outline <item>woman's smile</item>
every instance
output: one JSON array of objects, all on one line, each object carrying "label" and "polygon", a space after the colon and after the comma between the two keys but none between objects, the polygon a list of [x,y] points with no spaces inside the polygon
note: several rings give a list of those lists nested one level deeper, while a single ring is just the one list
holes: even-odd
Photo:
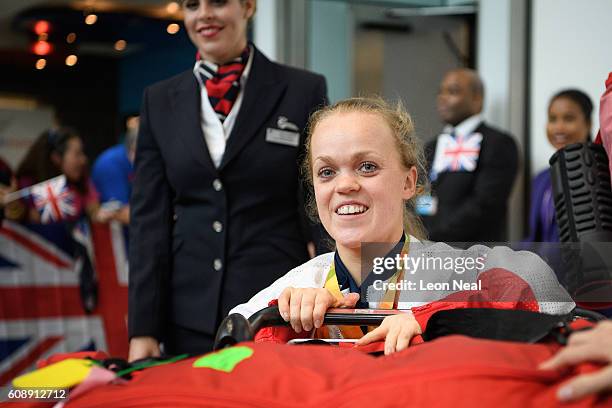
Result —
[{"label": "woman's smile", "polygon": [[219,26],[215,25],[209,25],[202,27],[197,30],[198,34],[205,38],[210,39],[214,38],[223,28]]}]

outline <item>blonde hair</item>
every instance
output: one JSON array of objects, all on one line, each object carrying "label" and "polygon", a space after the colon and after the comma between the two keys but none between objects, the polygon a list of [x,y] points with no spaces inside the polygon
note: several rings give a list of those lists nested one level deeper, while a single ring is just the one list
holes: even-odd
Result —
[{"label": "blonde hair", "polygon": [[416,212],[416,198],[423,194],[426,189],[428,181],[426,176],[425,163],[425,158],[421,141],[416,137],[412,120],[399,99],[396,105],[392,106],[380,97],[356,97],[342,100],[332,105],[324,107],[312,114],[308,122],[305,145],[305,154],[301,167],[301,172],[308,186],[307,213],[314,222],[320,222],[317,211],[314,192],[312,173],[311,139],[317,125],[326,118],[337,113],[363,112],[378,115],[385,121],[391,130],[404,168],[408,170],[414,166],[417,171],[416,194],[410,199],[405,201],[404,215],[403,217],[405,232],[419,239],[426,239],[426,232],[420,219]]}]

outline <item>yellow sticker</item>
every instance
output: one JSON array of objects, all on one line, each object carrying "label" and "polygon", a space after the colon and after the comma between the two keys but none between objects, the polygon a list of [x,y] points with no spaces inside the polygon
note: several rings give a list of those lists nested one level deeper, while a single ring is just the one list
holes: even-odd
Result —
[{"label": "yellow sticker", "polygon": [[89,374],[92,368],[93,362],[89,360],[71,358],[50,365],[15,378],[12,383],[15,388],[39,388],[62,389],[68,389],[82,382]]}]

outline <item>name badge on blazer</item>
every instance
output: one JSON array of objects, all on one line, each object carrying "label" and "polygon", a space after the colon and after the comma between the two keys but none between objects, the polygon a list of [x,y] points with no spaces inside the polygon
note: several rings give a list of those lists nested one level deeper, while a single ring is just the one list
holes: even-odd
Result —
[{"label": "name badge on blazer", "polygon": [[299,132],[278,129],[272,128],[267,128],[266,135],[266,142],[280,144],[288,146],[297,147],[299,144],[300,136]]}]

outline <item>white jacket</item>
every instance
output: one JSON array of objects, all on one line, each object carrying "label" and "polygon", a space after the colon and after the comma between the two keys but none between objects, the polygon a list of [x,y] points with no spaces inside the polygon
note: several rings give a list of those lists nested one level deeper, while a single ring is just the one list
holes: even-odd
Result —
[{"label": "white jacket", "polygon": [[[405,270],[405,277],[419,283],[416,289],[429,283],[436,284],[436,290],[422,290],[418,291],[402,290],[398,304],[398,309],[407,309],[445,298],[449,295],[460,291],[454,287],[452,282],[459,279],[464,283],[475,283],[483,273],[498,270],[511,272],[529,285],[538,303],[540,312],[551,314],[567,314],[576,306],[570,296],[560,284],[551,268],[536,254],[526,251],[516,251],[502,246],[491,248],[481,245],[475,245],[466,250],[456,249],[444,243],[420,242],[411,236],[410,257],[414,260],[437,257],[445,259],[453,259],[482,256],[484,267],[467,269],[459,275],[455,270],[419,268],[415,270]],[[306,288],[322,288],[334,258],[334,252],[318,256],[295,268],[266,288],[255,295],[246,303],[236,306],[229,313],[239,313],[248,318],[254,313],[268,306],[269,302],[277,298],[286,287]],[[381,294],[369,289],[367,294],[371,309],[375,305]],[[513,301],[519,299],[495,299],[502,301]],[[447,283],[447,288],[439,288]]]}]

